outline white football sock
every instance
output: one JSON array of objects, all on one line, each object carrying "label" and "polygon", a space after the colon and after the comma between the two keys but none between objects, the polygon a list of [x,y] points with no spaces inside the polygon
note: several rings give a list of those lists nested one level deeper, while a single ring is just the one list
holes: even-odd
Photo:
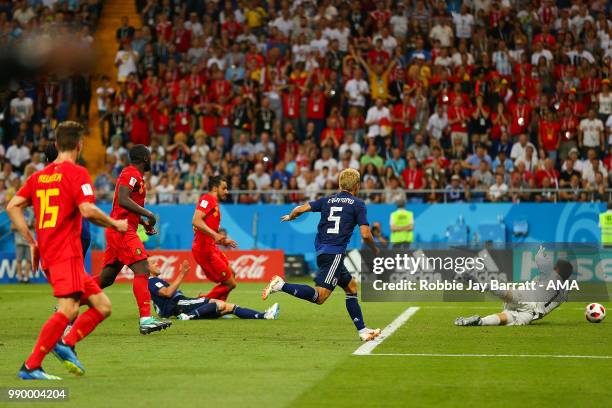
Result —
[{"label": "white football sock", "polygon": [[481,326],[499,326],[501,322],[500,317],[496,314],[491,314],[493,315],[486,316],[482,318],[481,319]]}]

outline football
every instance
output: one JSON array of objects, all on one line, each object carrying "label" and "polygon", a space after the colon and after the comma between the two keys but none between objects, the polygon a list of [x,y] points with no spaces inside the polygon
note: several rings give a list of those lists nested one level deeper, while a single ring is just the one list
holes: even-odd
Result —
[{"label": "football", "polygon": [[606,313],[604,306],[600,304],[596,303],[592,303],[587,305],[585,311],[585,316],[588,321],[592,323],[599,323],[605,319]]}]

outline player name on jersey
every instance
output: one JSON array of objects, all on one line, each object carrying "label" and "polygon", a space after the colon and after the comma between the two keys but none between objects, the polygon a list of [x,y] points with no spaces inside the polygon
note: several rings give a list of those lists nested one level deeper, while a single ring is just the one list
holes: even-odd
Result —
[{"label": "player name on jersey", "polygon": [[53,174],[42,174],[38,176],[38,183],[47,183],[60,182],[62,179],[62,174],[60,173],[55,173]]}]

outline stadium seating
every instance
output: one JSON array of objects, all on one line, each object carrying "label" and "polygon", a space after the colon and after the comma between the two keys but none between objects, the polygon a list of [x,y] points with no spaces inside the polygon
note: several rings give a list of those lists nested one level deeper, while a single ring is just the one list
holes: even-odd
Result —
[{"label": "stadium seating", "polygon": [[[607,8],[600,2],[537,2],[529,16],[519,2],[501,1],[465,2],[422,1],[345,2],[334,0],[317,10],[310,1],[242,2],[235,8],[232,2],[179,2],[175,8],[156,0],[135,2],[139,20],[117,17],[114,39],[101,35],[105,71],[89,75],[23,81],[6,86],[2,99],[2,145],[0,159],[6,167],[0,176],[0,201],[5,202],[19,186],[11,181],[39,167],[43,147],[52,137],[53,124],[68,117],[88,122],[94,130],[90,137],[102,137],[107,147],[104,169],[98,169],[98,158],[89,153],[97,194],[101,200],[109,200],[117,175],[127,163],[126,150],[135,143],[149,144],[154,155],[153,170],[147,181],[151,204],[193,203],[211,175],[222,174],[230,180],[232,203],[294,203],[336,188],[336,172],[350,166],[362,171],[362,194],[368,203],[393,203],[408,197],[412,203],[465,202],[542,202],[607,200],[612,156],[609,151],[612,104],[608,74],[612,46]],[[69,28],[89,47],[103,2],[45,2],[32,8],[25,2],[9,1],[0,12],[13,27],[7,45],[30,35],[34,21],[50,31]],[[90,114],[88,108],[91,97],[97,109]]]}]

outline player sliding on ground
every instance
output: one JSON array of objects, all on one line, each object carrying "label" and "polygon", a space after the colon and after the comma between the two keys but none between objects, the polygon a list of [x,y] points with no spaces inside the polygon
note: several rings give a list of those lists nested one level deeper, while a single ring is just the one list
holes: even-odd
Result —
[{"label": "player sliding on ground", "polygon": [[143,225],[148,234],[154,234],[155,216],[151,211],[144,208],[146,193],[143,173],[150,170],[150,153],[145,145],[134,145],[129,152],[129,157],[131,164],[123,169],[117,180],[112,206],[111,217],[115,219],[128,218],[128,231],[122,234],[107,229],[106,234],[107,246],[104,255],[104,267],[98,279],[102,288],[112,285],[123,267],[127,265],[134,272],[133,285],[133,293],[136,299],[140,317],[139,328],[141,335],[165,329],[172,324],[168,321],[163,321],[151,316],[151,298],[148,289],[149,270],[146,251],[142,242],[137,234],[139,224]]},{"label": "player sliding on ground", "polygon": [[360,173],[353,169],[345,169],[339,175],[340,192],[302,205],[293,209],[290,214],[282,217],[281,222],[294,220],[304,213],[309,212],[320,212],[321,216],[315,241],[318,271],[314,288],[307,285],[286,283],[278,276],[274,276],[261,295],[264,300],[272,293],[282,291],[291,295],[320,305],[325,302],[337,285],[344,289],[346,296],[346,308],[350,317],[357,329],[361,340],[366,341],[372,340],[380,334],[380,329],[370,329],[366,327],[358,300],[356,281],[346,269],[343,262],[347,245],[352,235],[355,225],[359,226],[362,239],[376,253],[380,252],[375,244],[367,219],[367,212],[364,202],[356,197],[360,188]]},{"label": "player sliding on ground", "polygon": [[207,277],[213,282],[217,283],[209,293],[201,296],[212,299],[227,300],[228,295],[236,286],[234,274],[224,253],[218,248],[217,244],[233,248],[238,247],[236,242],[219,233],[221,214],[218,200],[225,200],[228,193],[227,182],[218,176],[210,177],[208,185],[209,192],[201,196],[196,207],[192,220],[192,224],[194,231],[194,237],[192,245],[192,255]]},{"label": "player sliding on ground", "polygon": [[205,297],[193,298],[186,297],[179,288],[185,276],[189,273],[190,268],[188,260],[183,262],[178,277],[171,283],[160,278],[160,269],[156,262],[150,259],[149,266],[151,273],[149,280],[149,288],[157,313],[162,317],[166,318],[174,316],[181,320],[212,319],[228,314],[233,314],[242,319],[259,319],[274,320],[278,318],[279,307],[277,302],[264,312],[257,311],[245,308],[216,299],[210,299]]},{"label": "player sliding on ground", "polygon": [[[62,378],[45,373],[41,365],[47,353],[53,352],[69,371],[77,375],[84,375],[84,368],[78,360],[74,351],[75,344],[87,336],[106,318],[111,314],[111,303],[93,278],[85,272],[81,239],[82,216],[97,225],[115,230],[121,233],[127,230],[127,220],[113,220],[95,206],[95,196],[90,178],[85,168],[75,163],[83,147],[82,136],[84,129],[78,122],[62,122],[56,129],[56,144],[59,154],[55,161],[28,178],[24,185],[11,200],[7,207],[8,216],[31,246],[33,270],[38,269],[39,261],[58,301],[58,309],[43,326],[32,353],[22,366],[18,374],[21,379],[48,380],[58,380]],[[30,205],[34,207],[37,242],[28,229],[23,210]],[[59,341],[71,320],[75,322],[62,341]],[[90,309],[79,315],[79,304],[87,304]]]},{"label": "player sliding on ground", "polygon": [[[503,312],[482,317],[475,315],[468,317],[458,317],[455,321],[455,325],[460,326],[517,326],[528,325],[532,322],[543,318],[567,300],[569,289],[546,289],[550,281],[557,287],[557,283],[567,281],[573,273],[573,266],[567,260],[558,260],[554,266],[548,255],[541,246],[535,258],[537,265],[540,271],[540,276],[536,280],[544,286],[534,291],[490,291],[505,301]],[[464,278],[471,280],[477,280],[473,277],[464,274]]]}]

